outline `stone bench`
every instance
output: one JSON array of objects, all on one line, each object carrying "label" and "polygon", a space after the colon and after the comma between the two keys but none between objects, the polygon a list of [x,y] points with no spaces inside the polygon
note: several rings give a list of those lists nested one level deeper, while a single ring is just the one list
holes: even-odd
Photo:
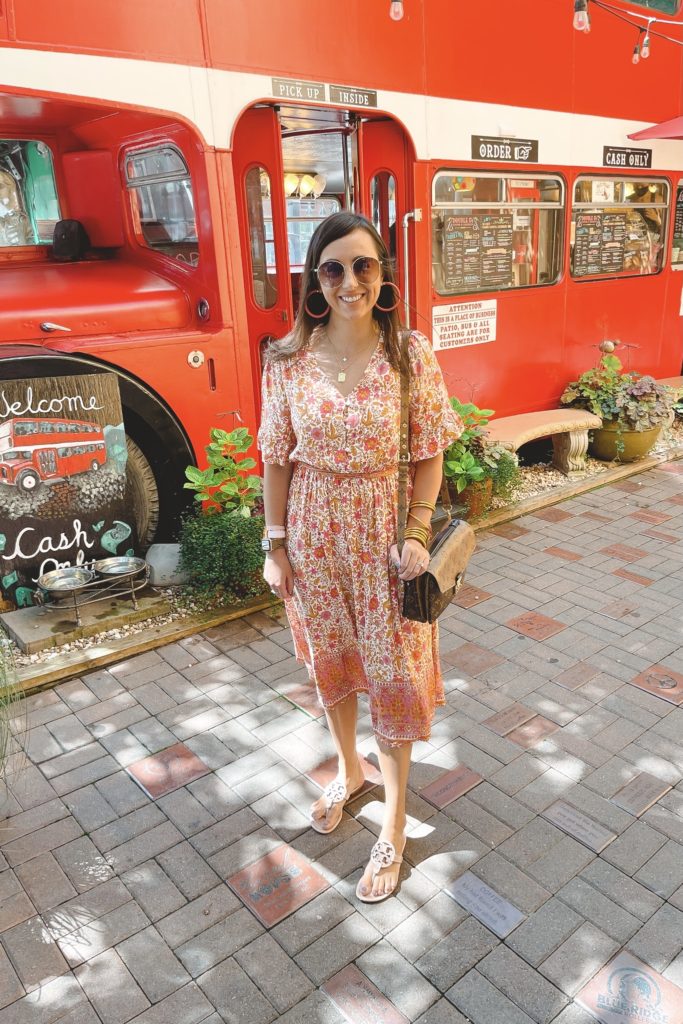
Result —
[{"label": "stone bench", "polygon": [[488,440],[501,445],[509,451],[516,451],[523,445],[533,440],[550,436],[553,442],[553,467],[570,477],[585,469],[589,430],[602,427],[602,418],[585,410],[566,408],[527,413],[491,420],[487,428]]},{"label": "stone bench", "polygon": [[683,396],[683,376],[675,376],[666,378],[656,379],[656,383],[668,386],[675,392],[677,401]]}]

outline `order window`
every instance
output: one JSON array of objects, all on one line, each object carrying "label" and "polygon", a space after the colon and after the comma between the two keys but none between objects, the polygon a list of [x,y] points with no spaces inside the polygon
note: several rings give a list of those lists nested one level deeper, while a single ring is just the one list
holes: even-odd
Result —
[{"label": "order window", "polygon": [[609,178],[585,176],[578,179],[574,187],[570,243],[572,276],[577,279],[656,274],[662,267],[670,186],[666,180],[637,177]]},{"label": "order window", "polygon": [[133,211],[139,239],[144,245],[191,266],[196,266],[200,260],[192,183],[188,167],[180,151],[174,146],[167,144],[128,153],[125,162],[126,183],[134,202]]},{"label": "order window", "polygon": [[565,195],[563,179],[550,175],[504,174],[482,173],[471,175],[456,169],[440,170],[434,177],[432,189],[432,252],[433,284],[437,294],[448,295],[493,291],[554,284],[561,274]]}]

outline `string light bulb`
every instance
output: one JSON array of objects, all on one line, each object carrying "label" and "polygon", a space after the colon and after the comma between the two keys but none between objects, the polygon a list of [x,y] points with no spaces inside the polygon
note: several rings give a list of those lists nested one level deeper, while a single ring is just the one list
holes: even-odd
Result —
[{"label": "string light bulb", "polygon": [[650,36],[649,31],[650,27],[650,23],[649,23],[643,40],[640,47],[640,55],[642,59],[648,59],[650,55]]},{"label": "string light bulb", "polygon": [[403,0],[391,0],[389,13],[392,20],[397,21],[402,20],[404,15]]},{"label": "string light bulb", "polygon": [[632,64],[637,65],[640,61],[640,47],[638,42],[634,48],[632,58]]},{"label": "string light bulb", "polygon": [[586,32],[590,31],[590,21],[588,13],[588,0],[575,0],[574,5],[573,27],[578,31]]}]

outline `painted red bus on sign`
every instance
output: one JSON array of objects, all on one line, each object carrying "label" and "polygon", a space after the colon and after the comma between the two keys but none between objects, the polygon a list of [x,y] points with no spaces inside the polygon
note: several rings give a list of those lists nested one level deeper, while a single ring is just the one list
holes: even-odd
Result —
[{"label": "painted red bus on sign", "polygon": [[26,492],[31,492],[42,482],[46,483],[71,477],[84,472],[99,470],[108,461],[103,431],[97,424],[81,421],[54,419],[27,419],[19,418],[0,423],[0,483],[15,486]]},{"label": "painted red bus on sign", "polygon": [[[283,0],[137,0],[134,5],[93,4],[90,0],[4,0],[0,21],[0,379],[117,373],[128,449],[129,494],[146,526],[140,541],[175,540],[178,518],[191,497],[183,488],[185,466],[200,462],[212,426],[232,427],[234,414],[254,433],[260,413],[260,353],[265,342],[291,329],[308,241],[318,222],[335,209],[354,209],[372,218],[392,251],[406,322],[432,336],[450,393],[506,415],[555,407],[565,384],[596,362],[599,342],[620,339],[628,367],[663,378],[682,373],[681,285],[683,281],[683,142],[667,139],[631,140],[632,135],[681,114],[683,48],[653,34],[651,55],[633,64],[634,19],[662,12],[676,23],[683,18],[682,0],[614,0],[591,8],[591,33],[575,30],[574,0],[498,0],[466,6],[450,0],[405,0],[390,11],[390,0],[344,0],[342,26],[323,15],[301,20]],[[52,243],[55,224],[65,218],[83,223],[91,246],[74,245],[65,263]],[[683,38],[675,23],[664,34]]]}]

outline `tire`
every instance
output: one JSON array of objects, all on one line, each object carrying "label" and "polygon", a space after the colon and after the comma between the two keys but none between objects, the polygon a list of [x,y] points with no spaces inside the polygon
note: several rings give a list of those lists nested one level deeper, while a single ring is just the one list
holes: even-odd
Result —
[{"label": "tire", "polygon": [[16,483],[20,489],[28,493],[33,493],[40,482],[40,477],[34,470],[24,470],[18,475]]},{"label": "tire", "polygon": [[137,525],[138,537],[141,548],[145,552],[155,538],[160,517],[159,504],[159,492],[157,482],[150,464],[139,447],[130,437],[126,436],[128,456],[126,466],[126,496],[131,505]]},{"label": "tire", "polygon": [[100,467],[99,461],[98,463],[97,460],[92,460],[90,467],[91,471],[98,471]]}]

